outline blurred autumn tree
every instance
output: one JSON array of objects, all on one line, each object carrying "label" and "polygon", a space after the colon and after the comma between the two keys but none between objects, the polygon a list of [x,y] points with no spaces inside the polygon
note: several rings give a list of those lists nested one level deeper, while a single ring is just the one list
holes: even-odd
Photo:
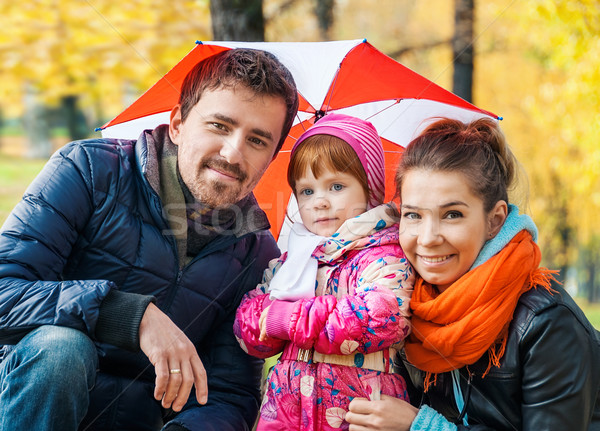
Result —
[{"label": "blurred autumn tree", "polygon": [[333,14],[335,4],[335,0],[315,0],[314,10],[318,23],[319,31],[321,40],[331,40],[331,31],[333,24],[334,17]]},{"label": "blurred autumn tree", "polygon": [[473,87],[474,49],[474,18],[475,13],[474,6],[474,0],[455,0],[455,4],[454,23],[455,23],[454,36],[452,41],[453,57],[453,82],[452,91],[456,94],[469,102],[473,102],[472,93]]},{"label": "blurred autumn tree", "polygon": [[600,130],[600,59],[594,53],[600,49],[600,0],[533,0],[526,2],[482,2],[483,16],[479,23],[493,23],[479,29],[478,51],[476,80],[481,93],[478,101],[487,100],[487,109],[500,110],[494,106],[502,106],[505,119],[502,125],[526,170],[531,184],[531,209],[540,231],[540,242],[546,266],[561,269],[564,278],[567,268],[579,262],[580,286],[587,286],[589,299],[599,299],[599,280],[597,267],[600,263],[599,242],[600,227],[597,222],[600,211],[600,148],[598,141]]},{"label": "blurred autumn tree", "polygon": [[74,118],[66,120],[74,137],[80,137],[81,131],[77,129],[81,124],[80,109],[85,109],[94,126],[104,120],[105,112],[116,112],[154,82],[191,49],[196,39],[210,39],[208,1],[129,0],[125,2],[115,2],[111,0],[77,1],[45,0],[23,2],[0,2],[0,78],[1,82],[0,103],[6,117],[21,115],[26,107],[25,98],[29,96],[45,106],[63,106],[65,115],[72,114]]},{"label": "blurred autumn tree", "polygon": [[210,0],[210,6],[211,18],[212,22],[213,40],[240,41],[264,41],[264,27],[263,4],[262,0]]},{"label": "blurred autumn tree", "polygon": [[[531,0],[524,2],[509,0],[474,0],[474,32],[473,100],[477,105],[504,117],[501,126],[527,173],[531,190],[529,209],[538,226],[545,265],[554,268],[578,268],[580,286],[586,286],[588,298],[599,299],[600,226],[596,222],[600,207],[600,104],[600,61],[595,54],[600,51],[600,0]],[[31,0],[27,2],[1,2],[0,10],[0,118],[13,118],[22,114],[26,97],[34,97],[46,104],[81,107],[94,126],[116,114],[153,83],[192,48],[193,40],[211,40],[210,0],[130,0],[126,2],[107,0]],[[445,88],[453,88],[453,41],[455,28],[455,2],[440,0],[417,2],[410,0],[262,0],[265,41],[300,41],[367,38],[374,46]],[[222,4],[236,4],[236,0],[221,0]]]}]

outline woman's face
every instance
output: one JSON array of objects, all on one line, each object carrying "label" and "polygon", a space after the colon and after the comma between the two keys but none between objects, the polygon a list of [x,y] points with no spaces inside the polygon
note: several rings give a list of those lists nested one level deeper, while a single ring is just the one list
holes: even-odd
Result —
[{"label": "woman's face", "polygon": [[501,217],[502,206],[506,215],[506,203],[501,200],[487,216],[484,211],[483,200],[472,192],[467,179],[462,173],[416,169],[407,172],[400,191],[401,200],[400,243],[407,257],[421,277],[426,281],[436,286],[441,293],[451,284],[467,272],[477,257],[485,242],[497,233],[505,219]]}]

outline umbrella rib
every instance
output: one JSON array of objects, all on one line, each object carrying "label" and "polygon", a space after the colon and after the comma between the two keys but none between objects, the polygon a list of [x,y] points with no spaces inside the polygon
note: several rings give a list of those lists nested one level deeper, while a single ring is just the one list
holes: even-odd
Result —
[{"label": "umbrella rib", "polygon": [[388,106],[385,107],[369,116],[365,118],[365,120],[369,120],[379,114],[389,109],[400,102],[400,101],[404,99],[395,99],[393,103]]},{"label": "umbrella rib", "polygon": [[[338,78],[341,70],[342,65],[341,61],[338,67],[338,68],[338,69],[333,82],[330,88],[331,88],[330,94],[329,95],[329,99],[326,104],[327,108],[330,106],[330,103],[333,96],[333,92],[334,92],[337,81]],[[327,113],[328,109],[327,110],[326,108],[325,113]]]},{"label": "umbrella rib", "polygon": [[[296,119],[297,118],[300,125],[302,126],[303,132],[307,130],[304,126],[304,122],[300,117],[297,111],[296,115]],[[297,140],[297,139],[292,137],[289,135],[288,135],[289,137],[294,139]]]}]

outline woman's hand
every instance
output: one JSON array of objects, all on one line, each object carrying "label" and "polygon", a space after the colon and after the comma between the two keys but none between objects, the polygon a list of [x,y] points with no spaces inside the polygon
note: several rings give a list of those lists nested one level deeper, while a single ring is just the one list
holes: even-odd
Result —
[{"label": "woman's hand", "polygon": [[380,400],[372,401],[362,398],[356,398],[352,400],[349,406],[349,411],[346,413],[345,420],[350,424],[349,431],[356,431],[379,430],[384,431],[409,431],[411,425],[419,410],[405,401],[382,394]]},{"label": "woman's hand", "polygon": [[270,305],[263,310],[259,319],[259,326],[260,332],[259,341],[263,342],[267,340],[266,325],[266,320],[268,312]]},{"label": "woman's hand", "polygon": [[171,408],[175,411],[180,411],[187,401],[193,384],[196,389],[196,399],[201,404],[206,404],[208,392],[206,372],[194,346],[184,333],[167,316],[151,302],[143,315],[139,330],[140,344],[141,349],[155,367],[156,383],[154,395],[161,403],[164,408]]}]

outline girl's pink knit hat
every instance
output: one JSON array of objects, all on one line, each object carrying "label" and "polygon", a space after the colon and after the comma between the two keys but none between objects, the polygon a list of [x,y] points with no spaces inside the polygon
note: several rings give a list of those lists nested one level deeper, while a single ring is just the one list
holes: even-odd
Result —
[{"label": "girl's pink knit hat", "polygon": [[375,207],[383,203],[385,192],[385,174],[384,153],[381,140],[375,128],[370,122],[354,117],[337,113],[330,113],[320,119],[309,129],[300,136],[291,151],[291,155],[303,141],[312,135],[329,135],[337,137],[348,143],[355,151],[366,173],[368,186],[370,190],[369,208]]}]

